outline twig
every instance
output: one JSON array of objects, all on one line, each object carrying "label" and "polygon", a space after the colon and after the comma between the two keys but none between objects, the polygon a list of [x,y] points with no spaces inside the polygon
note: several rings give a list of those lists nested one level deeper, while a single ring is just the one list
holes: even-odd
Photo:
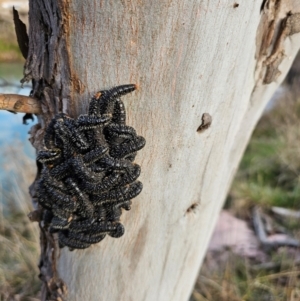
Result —
[{"label": "twig", "polygon": [[41,106],[39,101],[33,98],[26,96],[15,94],[0,94],[0,110],[7,110],[12,111],[18,113],[18,112],[25,113],[37,114],[41,114],[42,112]]},{"label": "twig", "polygon": [[284,240],[278,241],[269,241],[266,233],[261,215],[260,209],[256,206],[253,210],[253,223],[255,231],[262,245],[266,247],[274,247],[285,246],[298,247],[300,246],[300,242],[298,240],[288,237]]},{"label": "twig", "polygon": [[300,271],[289,271],[285,272],[281,272],[274,274],[267,275],[255,278],[257,279],[255,280],[275,279],[279,278],[280,277],[286,277],[284,276],[290,277],[294,277],[292,276],[297,277],[300,273]]},{"label": "twig", "polygon": [[274,214],[279,215],[279,216],[285,218],[290,218],[299,219],[300,217],[300,211],[296,211],[280,207],[272,207],[271,209]]},{"label": "twig", "polygon": [[253,221],[254,229],[261,243],[264,244],[267,242],[267,236],[264,227],[262,219],[260,215],[260,210],[256,205],[253,209]]}]

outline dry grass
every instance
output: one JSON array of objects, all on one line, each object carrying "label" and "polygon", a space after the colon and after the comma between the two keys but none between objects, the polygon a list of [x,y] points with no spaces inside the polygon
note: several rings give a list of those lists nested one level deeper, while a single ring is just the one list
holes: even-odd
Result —
[{"label": "dry grass", "polygon": [[240,166],[240,169],[234,182],[230,195],[233,201],[230,203],[233,208],[241,200],[247,200],[246,204],[259,204],[263,206],[282,206],[296,209],[300,207],[300,121],[300,89],[297,85],[292,87],[288,86],[285,93],[278,100],[275,108],[263,116],[256,129],[251,140]]},{"label": "dry grass", "polygon": [[192,297],[193,301],[253,301],[300,301],[300,271],[298,263],[291,255],[287,249],[283,248],[277,253],[277,258],[272,258],[273,265],[262,264],[256,265],[253,261],[246,258],[239,257],[229,251],[225,251],[221,254],[211,254],[206,258],[197,281]]},{"label": "dry grass", "polygon": [[2,169],[6,176],[1,182],[0,223],[0,241],[1,245],[0,252],[0,300],[7,300],[11,301],[18,300],[33,300],[28,296],[35,296],[38,292],[40,288],[40,282],[38,278],[38,269],[37,265],[39,256],[39,237],[37,224],[30,223],[27,215],[32,209],[28,191],[28,187],[34,179],[34,162],[22,154],[22,147],[20,144],[19,147],[9,148],[2,154]]}]

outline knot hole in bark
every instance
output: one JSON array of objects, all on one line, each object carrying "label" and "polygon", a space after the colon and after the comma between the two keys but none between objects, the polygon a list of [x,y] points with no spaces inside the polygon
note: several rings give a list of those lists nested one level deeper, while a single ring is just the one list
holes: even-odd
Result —
[{"label": "knot hole in bark", "polygon": [[204,113],[202,116],[202,122],[198,128],[197,127],[197,132],[200,133],[207,129],[211,126],[212,120],[212,118],[210,114],[208,113]]},{"label": "knot hole in bark", "polygon": [[186,211],[186,214],[195,213],[197,213],[197,209],[199,206],[199,202],[197,202],[193,203],[191,206],[190,205]]}]

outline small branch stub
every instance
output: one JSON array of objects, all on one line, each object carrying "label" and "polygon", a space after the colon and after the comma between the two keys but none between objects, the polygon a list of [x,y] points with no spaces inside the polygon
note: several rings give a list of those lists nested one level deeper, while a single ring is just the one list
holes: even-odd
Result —
[{"label": "small branch stub", "polygon": [[33,98],[26,96],[15,94],[0,94],[0,108],[1,110],[5,110],[12,111],[18,113],[22,113],[41,114],[42,112],[41,106],[39,101]]}]

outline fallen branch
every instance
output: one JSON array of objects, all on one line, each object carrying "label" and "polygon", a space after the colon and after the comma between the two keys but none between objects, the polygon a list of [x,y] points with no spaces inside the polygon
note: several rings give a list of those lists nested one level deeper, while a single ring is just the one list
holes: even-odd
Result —
[{"label": "fallen branch", "polygon": [[296,211],[285,208],[279,207],[272,207],[271,209],[273,213],[281,217],[289,219],[300,219],[300,211]]},{"label": "fallen branch", "polygon": [[267,248],[274,248],[282,246],[300,247],[300,243],[299,241],[288,236],[284,238],[276,240],[276,241],[272,240],[268,237],[264,227],[261,210],[257,207],[254,207],[253,212],[253,223],[256,234],[258,237],[262,245]]},{"label": "fallen branch", "polygon": [[26,96],[15,94],[0,94],[0,110],[5,110],[22,113],[41,114],[42,112],[41,106],[39,101],[33,98]]}]

